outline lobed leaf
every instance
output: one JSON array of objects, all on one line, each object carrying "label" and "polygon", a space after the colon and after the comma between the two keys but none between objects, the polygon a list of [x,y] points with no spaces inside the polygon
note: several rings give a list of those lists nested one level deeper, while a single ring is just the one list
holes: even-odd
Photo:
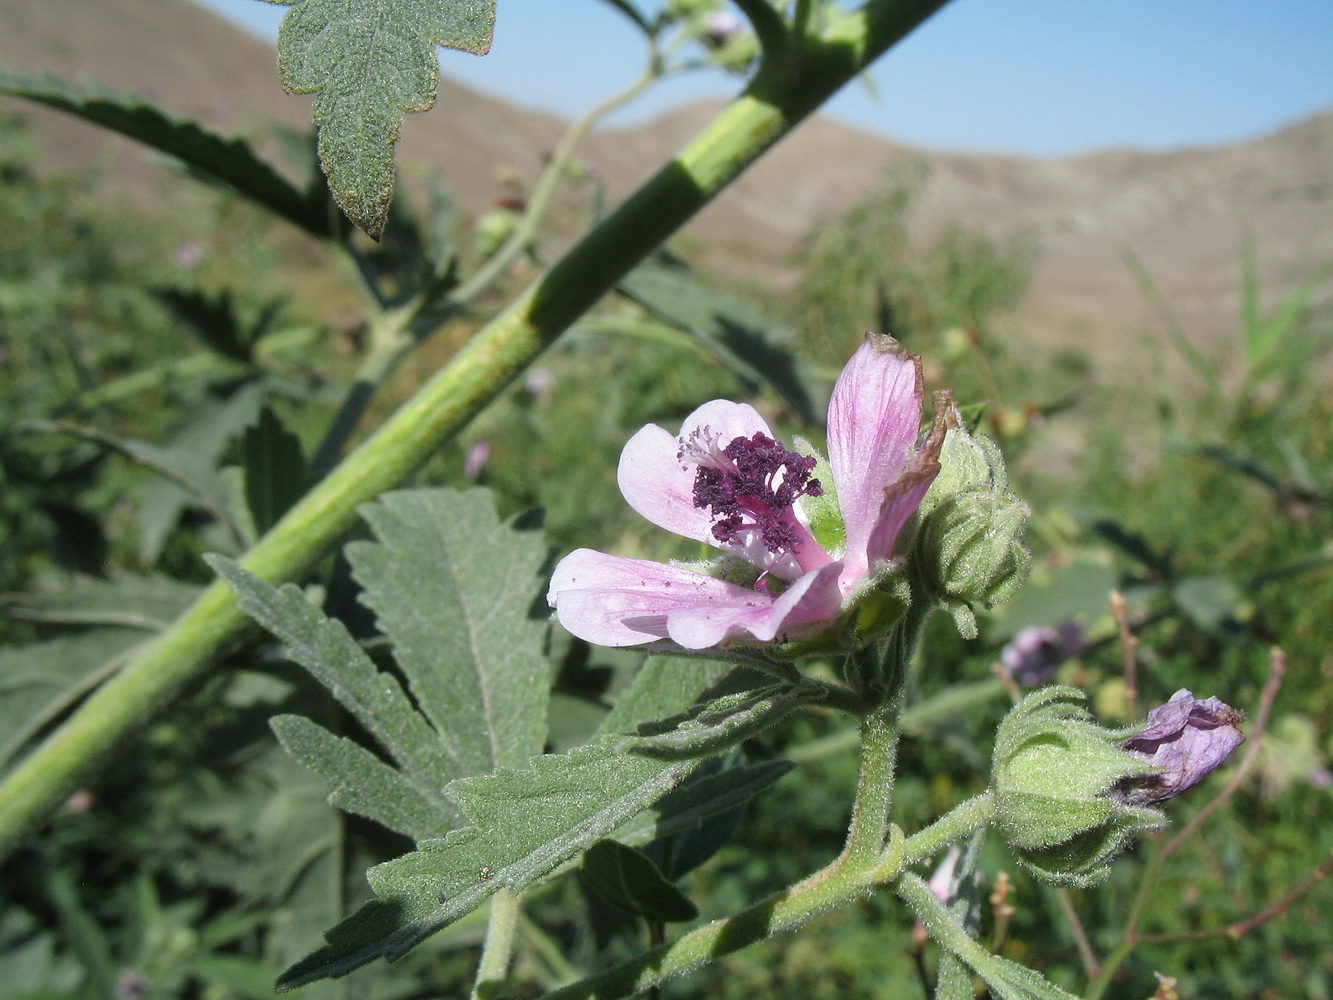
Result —
[{"label": "lobed leaf", "polygon": [[283,84],[293,93],[317,93],[312,114],[319,133],[318,154],[335,201],[353,222],[377,240],[382,233],[392,198],[394,175],[394,148],[405,112],[426,110],[434,104],[438,77],[437,45],[483,54],[489,49],[494,18],[494,0],[299,0],[284,18],[279,35],[279,71]]},{"label": "lobed leaf", "polygon": [[365,589],[360,600],[375,612],[380,629],[392,640],[395,657],[422,712],[429,718],[457,765],[457,776],[483,774],[502,766],[519,767],[541,751],[546,737],[550,671],[543,650],[545,623],[530,614],[548,548],[539,531],[525,531],[499,519],[489,491],[440,489],[394,492],[360,509],[379,541],[353,543],[345,550],[355,576]]},{"label": "lobed leaf", "polygon": [[340,976],[380,956],[393,961],[429,935],[475,908],[502,886],[517,894],[546,876],[678,786],[697,762],[666,762],[618,754],[607,740],[566,754],[537,757],[529,769],[504,768],[490,775],[453,782],[447,791],[476,826],[452,832],[442,840],[426,841],[414,852],[371,869],[367,875],[378,898],[326,933],[329,944],[284,972],[275,986],[282,991],[330,976]]},{"label": "lobed leaf", "polygon": [[461,825],[461,816],[451,803],[427,796],[414,782],[354,741],[334,734],[306,718],[294,715],[280,715],[271,720],[272,728],[286,750],[334,787],[327,800],[337,808],[369,818],[418,841],[438,838]]},{"label": "lobed leaf", "polygon": [[776,685],[759,690],[728,694],[661,722],[640,726],[638,734],[624,737],[618,746],[622,751],[668,759],[681,759],[710,756],[723,752],[764,730],[797,709],[826,697],[826,689],[817,683],[803,682],[794,686]]},{"label": "lobed leaf", "polygon": [[211,555],[204,558],[237,593],[242,608],[263,627],[287,644],[289,657],[312,673],[366,728],[424,792],[440,789],[459,774],[455,762],[447,755],[437,735],[415,709],[394,676],[379,671],[342,623],[325,617],[292,583],[279,589],[220,556]]},{"label": "lobed leaf", "polygon": [[223,184],[317,237],[331,236],[325,201],[312,199],[283,178],[242,139],[225,139],[191,122],[173,117],[143,98],[119,94],[97,86],[75,86],[52,75],[30,76],[0,70],[0,92],[23,97],[68,113],[121,134],[174,157],[198,174]]}]

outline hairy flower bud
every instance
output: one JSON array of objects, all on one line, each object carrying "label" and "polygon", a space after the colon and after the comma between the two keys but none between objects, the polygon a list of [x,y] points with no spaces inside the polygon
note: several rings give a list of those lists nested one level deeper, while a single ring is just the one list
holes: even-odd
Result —
[{"label": "hairy flower bud", "polygon": [[1021,540],[1031,510],[1010,492],[1002,457],[997,446],[983,435],[972,435],[956,424],[947,432],[940,454],[940,471],[920,507],[915,556],[919,578],[931,599],[940,602],[953,616],[961,634],[970,638],[978,634],[972,607],[990,608],[1008,599],[1026,579],[1031,559]]},{"label": "hairy flower bud", "polygon": [[993,760],[992,787],[996,802],[998,827],[1019,862],[1039,878],[1058,885],[1087,886],[1101,880],[1109,870],[1109,862],[1135,838],[1165,824],[1159,811],[1125,801],[1117,792],[1123,783],[1156,772],[1155,764],[1121,748],[1127,733],[1105,730],[1096,724],[1084,706],[1085,694],[1069,687],[1049,687],[1029,695],[1011,711],[999,728]]},{"label": "hairy flower bud", "polygon": [[1153,773],[1126,778],[1117,785],[1116,794],[1123,801],[1133,805],[1151,805],[1174,797],[1190,789],[1229,758],[1245,739],[1238,727],[1244,715],[1215,698],[1196,699],[1188,689],[1179,689],[1167,703],[1149,711],[1147,728],[1124,742],[1124,749],[1158,767]]}]

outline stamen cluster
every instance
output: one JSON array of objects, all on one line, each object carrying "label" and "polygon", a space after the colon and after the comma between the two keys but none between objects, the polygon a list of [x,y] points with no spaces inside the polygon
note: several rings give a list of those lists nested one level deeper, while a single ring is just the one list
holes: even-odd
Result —
[{"label": "stamen cluster", "polygon": [[680,454],[698,462],[693,489],[693,503],[696,508],[709,510],[715,518],[711,533],[720,543],[743,544],[748,540],[743,533],[756,533],[770,552],[776,554],[794,551],[802,538],[797,530],[793,507],[798,498],[805,495],[817,497],[824,493],[819,480],[809,478],[817,460],[788,450],[763,433],[757,432],[750,437],[738,436],[720,450],[714,440],[706,455],[699,453],[700,440],[683,443]]}]

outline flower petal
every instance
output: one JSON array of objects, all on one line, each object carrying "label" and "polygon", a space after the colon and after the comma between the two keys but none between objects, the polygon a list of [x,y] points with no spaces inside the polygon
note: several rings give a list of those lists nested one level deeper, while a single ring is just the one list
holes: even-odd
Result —
[{"label": "flower petal", "polygon": [[880,524],[886,503],[886,489],[896,483],[904,473],[919,431],[923,390],[919,358],[907,352],[891,337],[867,334],[865,341],[845,367],[835,386],[828,411],[829,460],[845,525],[848,569],[864,571],[872,560],[868,548],[874,534],[877,550],[873,558],[882,558],[886,536],[891,548],[892,538],[915,504],[899,517],[910,496],[889,513],[885,523]]},{"label": "flower petal", "polygon": [[695,465],[683,465],[678,456],[680,440],[705,427],[726,442],[758,432],[771,436],[768,425],[750,405],[715,399],[700,406],[684,420],[680,435],[674,436],[657,425],[648,425],[635,434],[623,449],[618,469],[618,483],[623,495],[632,508],[652,523],[680,535],[721,547],[713,537],[711,513],[694,506]]},{"label": "flower petal", "polygon": [[939,457],[947,431],[956,424],[957,419],[950,390],[935,393],[933,401],[933,424],[909,470],[882,490],[883,504],[866,543],[865,556],[869,567],[892,556],[897,536],[904,523],[916,511],[940,470]]},{"label": "flower petal", "polygon": [[686,649],[702,649],[717,646],[729,639],[747,634],[760,642],[784,641],[803,632],[803,626],[831,622],[840,610],[841,595],[837,583],[841,567],[835,563],[803,576],[775,600],[760,592],[750,592],[748,600],[709,603],[668,612],[667,628],[670,639]]},{"label": "flower petal", "polygon": [[668,616],[674,612],[713,608],[746,611],[757,608],[766,616],[773,605],[772,597],[689,570],[657,562],[606,555],[587,548],[575,550],[556,566],[547,597],[561,624],[571,633],[590,642],[607,646],[633,646],[668,637]]},{"label": "flower petal", "polygon": [[[788,552],[775,559],[759,537],[749,536],[744,544],[721,544],[713,534],[714,521],[710,510],[695,507],[693,492],[697,466],[678,459],[682,439],[704,430],[724,443],[758,433],[773,437],[765,420],[748,404],[716,399],[700,406],[684,420],[680,435],[675,438],[658,425],[646,425],[629,440],[623,450],[618,469],[618,483],[625,499],[636,512],[659,527],[729,552],[784,579],[796,579],[804,571],[796,556]],[[801,554],[808,567],[829,561],[812,538],[807,538]]]}]

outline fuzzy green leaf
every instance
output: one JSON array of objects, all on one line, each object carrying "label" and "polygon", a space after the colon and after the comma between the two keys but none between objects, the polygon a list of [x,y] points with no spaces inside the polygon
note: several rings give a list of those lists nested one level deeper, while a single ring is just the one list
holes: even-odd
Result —
[{"label": "fuzzy green leaf", "polygon": [[599,734],[632,733],[641,725],[680,714],[700,700],[707,692],[735,670],[735,665],[724,661],[655,656],[645,660],[631,684],[620,696],[600,727]]},{"label": "fuzzy green leaf", "polygon": [[651,921],[668,922],[689,921],[698,916],[698,909],[677,887],[666,878],[651,859],[641,851],[609,839],[604,839],[593,844],[584,855],[580,870],[585,882],[604,899],[622,909]]},{"label": "fuzzy green leaf", "polygon": [[0,91],[45,104],[126,136],[176,158],[197,174],[225,185],[317,237],[330,236],[328,215],[324,199],[314,200],[295,187],[255,154],[247,142],[240,139],[224,139],[192,122],[174,118],[142,98],[118,94],[100,87],[74,86],[52,75],[33,77],[0,70]]},{"label": "fuzzy green leaf", "polygon": [[706,819],[738,807],[797,767],[792,761],[778,759],[751,765],[733,767],[702,777],[698,774],[657,801],[650,810],[643,811],[615,830],[615,839],[634,845],[644,844],[662,837],[681,834],[696,827]]},{"label": "fuzzy green leaf", "polygon": [[299,0],[284,19],[279,32],[279,71],[283,84],[293,93],[317,93],[312,114],[319,133],[318,154],[335,200],[353,222],[377,240],[388,216],[394,181],[394,148],[405,112],[426,110],[433,105],[439,75],[435,44],[481,54],[489,50],[494,17],[494,0]]},{"label": "fuzzy green leaf", "polygon": [[638,734],[624,737],[618,746],[622,751],[670,759],[712,756],[723,752],[764,730],[797,709],[824,698],[827,692],[822,686],[811,682],[803,682],[794,686],[776,685],[759,690],[729,694],[674,717],[640,726]]},{"label": "fuzzy green leaf", "polygon": [[502,886],[519,893],[546,876],[662,797],[683,780],[697,762],[667,762],[619,754],[606,741],[562,754],[535,758],[528,769],[502,769],[490,775],[453,782],[447,791],[476,826],[451,833],[444,839],[423,842],[417,851],[371,869],[367,875],[378,898],[326,933],[329,944],[287,970],[276,984],[279,990],[290,989],[322,978],[340,976],[378,957],[394,960],[441,927],[471,911]]},{"label": "fuzzy green leaf", "polygon": [[380,627],[393,642],[395,656],[421,709],[436,728],[463,775],[483,774],[502,766],[519,767],[542,750],[545,738],[550,669],[543,654],[544,623],[529,613],[542,584],[538,575],[549,551],[539,531],[524,531],[498,518],[491,495],[485,490],[458,491],[442,489],[396,492],[360,509],[379,541],[349,544],[346,552],[356,578],[365,589],[361,600],[375,612]]},{"label": "fuzzy green leaf", "polygon": [[352,740],[338,736],[302,716],[284,715],[271,719],[272,728],[286,750],[334,787],[327,801],[342,810],[364,816],[419,841],[440,837],[460,825],[461,817],[451,803],[431,798],[401,773]]},{"label": "fuzzy green leaf", "polygon": [[276,588],[227,559],[214,555],[205,558],[238,594],[242,608],[263,627],[287,644],[289,657],[312,673],[365,727],[423,791],[440,789],[459,774],[453,761],[447,754],[438,736],[415,709],[394,676],[379,671],[342,623],[326,618],[294,584]]},{"label": "fuzzy green leaf", "polygon": [[246,504],[257,533],[262,535],[268,531],[306,491],[310,484],[306,462],[298,437],[286,428],[269,407],[265,406],[261,411],[257,422],[245,430],[241,442],[241,461]]}]

